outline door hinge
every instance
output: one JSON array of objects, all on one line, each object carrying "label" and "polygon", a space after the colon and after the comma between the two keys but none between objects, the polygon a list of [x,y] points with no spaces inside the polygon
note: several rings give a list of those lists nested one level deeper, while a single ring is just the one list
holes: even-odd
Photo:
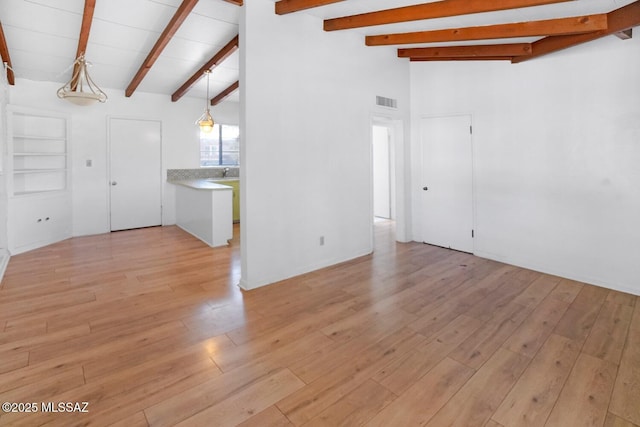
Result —
[{"label": "door hinge", "polygon": [[471,233],[472,238],[474,238],[474,231],[472,228]]},{"label": "door hinge", "polygon": [[472,125],[470,125],[469,130],[470,130],[470,134],[473,134],[473,130]]}]

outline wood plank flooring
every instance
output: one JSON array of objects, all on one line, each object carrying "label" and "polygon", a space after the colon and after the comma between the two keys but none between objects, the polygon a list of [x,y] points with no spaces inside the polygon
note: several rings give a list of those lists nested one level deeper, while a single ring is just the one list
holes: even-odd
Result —
[{"label": "wood plank flooring", "polygon": [[[36,413],[0,412],[0,425],[47,426],[344,426],[608,426],[640,427],[640,305],[637,297],[424,244],[395,242],[392,222],[376,222],[375,254],[248,292],[239,291],[239,226],[229,247],[212,249],[175,227],[150,228],[72,239],[12,258],[0,287],[0,402],[35,403]],[[42,402],[88,402],[87,413],[43,412]]]}]

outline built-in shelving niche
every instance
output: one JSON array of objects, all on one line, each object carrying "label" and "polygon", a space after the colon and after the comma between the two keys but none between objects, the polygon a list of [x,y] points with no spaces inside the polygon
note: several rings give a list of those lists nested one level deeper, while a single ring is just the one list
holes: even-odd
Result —
[{"label": "built-in shelving niche", "polygon": [[70,120],[68,116],[60,113],[13,106],[9,105],[7,109],[7,137],[8,153],[6,174],[8,195],[8,247],[11,254],[19,253],[55,242],[70,237],[71,227],[69,149]]}]

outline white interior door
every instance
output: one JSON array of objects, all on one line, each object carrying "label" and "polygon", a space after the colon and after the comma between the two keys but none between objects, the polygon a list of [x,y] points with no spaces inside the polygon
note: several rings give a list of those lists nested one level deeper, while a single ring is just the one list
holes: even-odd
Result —
[{"label": "white interior door", "polygon": [[390,170],[390,152],[389,129],[386,127],[374,125],[372,129],[372,142],[373,146],[372,150],[373,172],[373,189],[374,195],[373,199],[374,209],[374,216],[384,218],[391,218]]},{"label": "white interior door", "polygon": [[159,121],[112,118],[109,122],[110,148],[110,215],[111,231],[130,229],[161,225],[161,201],[162,187],[161,164],[161,125]]},{"label": "white interior door", "polygon": [[467,252],[473,252],[473,199],[471,127],[471,115],[425,118],[421,122],[422,170],[422,226],[424,242],[440,246]]}]

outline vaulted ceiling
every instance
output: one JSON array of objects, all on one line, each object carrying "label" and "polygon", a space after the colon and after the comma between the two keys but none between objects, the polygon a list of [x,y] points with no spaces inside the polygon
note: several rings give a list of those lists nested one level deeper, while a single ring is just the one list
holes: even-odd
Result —
[{"label": "vaulted ceiling", "polygon": [[276,12],[280,14],[294,13],[302,11],[316,15],[324,20],[323,27],[325,31],[356,31],[363,35],[363,42],[368,46],[398,46],[398,56],[416,61],[453,60],[505,60],[520,62],[609,35],[615,34],[624,39],[632,36],[628,29],[640,24],[640,1],[628,0],[444,0],[427,2],[415,0],[281,0],[276,3]]},{"label": "vaulted ceiling", "polygon": [[[238,24],[241,0],[93,0],[86,3],[94,3],[85,54],[87,61],[91,63],[90,74],[100,87],[122,89],[131,97],[138,91],[171,95],[204,97],[206,92],[206,80],[202,78],[204,68],[214,67],[210,79],[210,93],[213,97],[237,82],[239,75],[239,57],[237,49]],[[85,12],[85,0],[1,0],[0,5],[0,19],[15,76],[27,79],[65,83],[71,78],[71,66],[76,58]],[[229,95],[228,100],[238,100],[237,91]]]},{"label": "vaulted ceiling", "polygon": [[[202,78],[204,70],[212,68],[210,93],[215,101],[238,100],[239,61],[238,54],[238,23],[243,0],[1,0],[0,5],[0,52],[5,63],[10,56],[11,69],[16,77],[64,83],[71,78],[73,60],[82,52],[93,66],[89,72],[102,87],[122,89],[128,97],[139,91],[171,95],[173,102],[184,96],[205,97],[206,80]],[[605,36],[616,35],[622,39],[632,37],[629,28],[640,25],[640,0],[431,0],[279,0],[274,3],[274,14],[310,14],[316,16],[325,31],[350,31],[362,36],[363,44],[375,49],[379,46],[397,46],[397,56],[415,61],[498,59],[520,62]]]}]

